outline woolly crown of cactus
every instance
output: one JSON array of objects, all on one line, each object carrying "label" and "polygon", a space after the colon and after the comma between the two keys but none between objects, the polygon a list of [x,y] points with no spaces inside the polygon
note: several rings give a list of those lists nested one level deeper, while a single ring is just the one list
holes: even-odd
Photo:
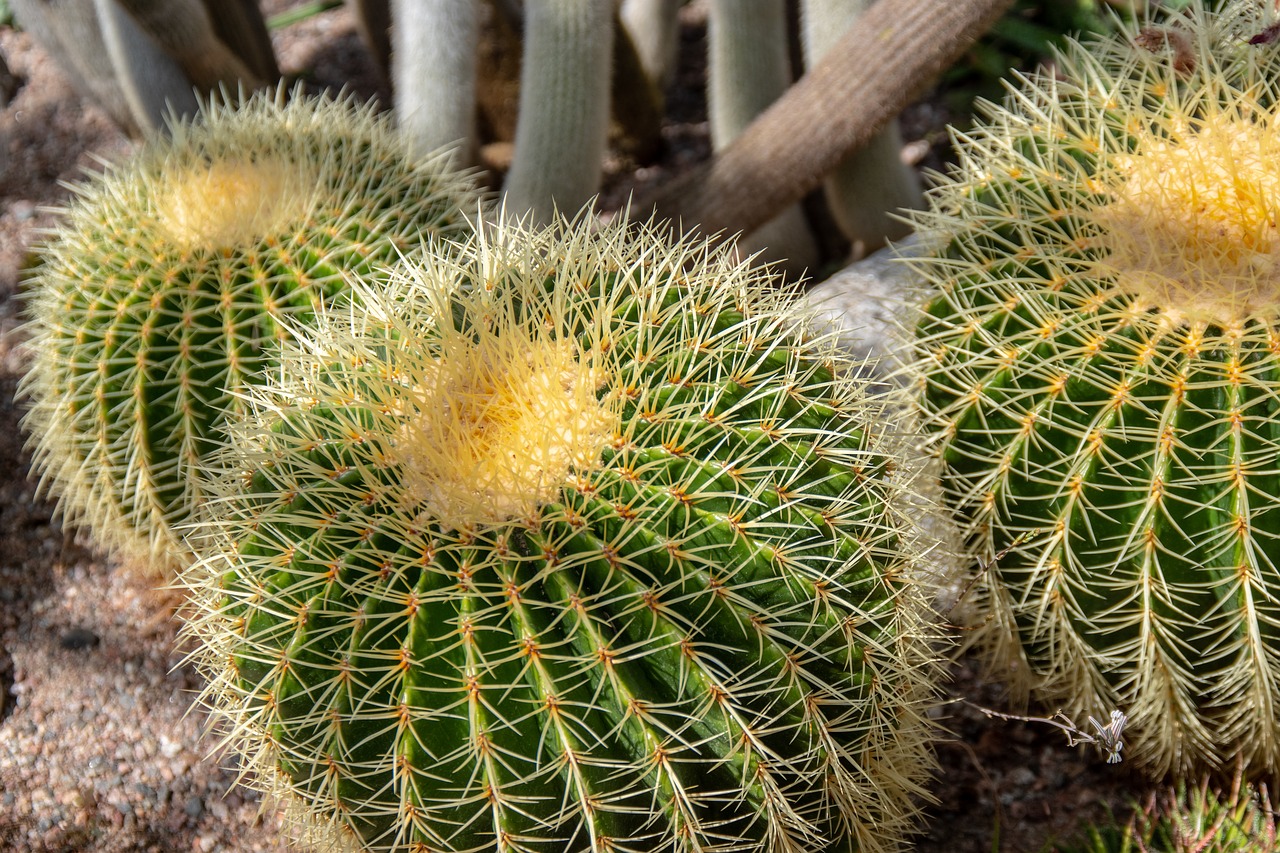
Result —
[{"label": "woolly crown of cactus", "polygon": [[935,251],[914,265],[941,290],[918,327],[918,383],[946,464],[945,488],[965,516],[989,572],[988,640],[1017,687],[1078,718],[1118,708],[1129,714],[1131,753],[1155,774],[1221,766],[1237,753],[1253,773],[1280,770],[1280,330],[1280,55],[1252,5],[1217,18],[1195,3],[1185,13],[1130,26],[1113,38],[1068,48],[1049,75],[1025,81],[971,133],[957,134],[960,167],[932,193],[932,211],[918,220]]},{"label": "woolly crown of cactus", "polygon": [[280,90],[255,94],[240,104],[212,103],[196,119],[173,124],[171,137],[154,136],[129,160],[78,186],[61,223],[49,235],[27,293],[32,364],[20,390],[32,407],[24,421],[43,488],[55,495],[65,521],[87,527],[99,543],[130,556],[170,563],[178,543],[171,530],[202,500],[195,464],[215,443],[224,416],[239,417],[238,390],[271,364],[273,348],[286,336],[284,318],[301,318],[345,290],[345,275],[367,275],[417,243],[424,233],[460,233],[478,198],[471,176],[453,171],[447,152],[412,162],[389,121],[347,100],[305,97]]},{"label": "woolly crown of cactus", "polygon": [[662,231],[560,222],[541,232],[506,224],[448,257],[430,252],[396,272],[384,290],[356,284],[363,309],[324,311],[264,386],[251,390],[249,413],[220,458],[217,493],[194,545],[202,558],[182,576],[193,602],[188,627],[209,685],[204,698],[259,785],[283,798],[305,834],[331,847],[370,850],[895,850],[901,846],[931,761],[926,710],[934,674],[914,571],[927,541],[901,512],[914,483],[888,408],[843,376],[833,348],[807,337],[790,295],[773,291],[768,277],[698,243],[666,244]]}]

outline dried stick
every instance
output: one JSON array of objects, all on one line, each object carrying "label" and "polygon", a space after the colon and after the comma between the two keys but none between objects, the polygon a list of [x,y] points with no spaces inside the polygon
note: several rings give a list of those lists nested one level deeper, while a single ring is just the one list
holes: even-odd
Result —
[{"label": "dried stick", "polygon": [[658,215],[708,233],[749,232],[811,191],[845,156],[867,142],[960,55],[1011,4],[1013,0],[881,0],[859,19],[858,25],[838,41],[821,61],[709,163],[633,205],[633,213],[656,209]]}]

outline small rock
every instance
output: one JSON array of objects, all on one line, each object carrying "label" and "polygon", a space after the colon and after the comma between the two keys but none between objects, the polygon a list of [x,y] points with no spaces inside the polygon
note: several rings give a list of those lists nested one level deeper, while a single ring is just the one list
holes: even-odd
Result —
[{"label": "small rock", "polygon": [[10,209],[15,219],[20,222],[29,220],[35,213],[36,208],[33,202],[25,200],[19,200],[11,204]]},{"label": "small rock", "polygon": [[883,249],[845,268],[807,291],[804,299],[814,312],[814,326],[817,333],[835,333],[837,346],[848,356],[867,363],[867,373],[880,377],[890,375],[898,365],[895,358],[903,337],[902,328],[909,324],[913,294],[923,291],[923,286],[907,265],[896,259],[922,254],[924,250],[912,235],[891,248]]},{"label": "small rock", "polygon": [[204,811],[204,805],[200,797],[196,796],[190,796],[185,803],[183,809],[190,819],[194,821],[198,820]]},{"label": "small rock", "polygon": [[1036,774],[1027,767],[1016,767],[1006,776],[1006,781],[1015,788],[1024,789],[1032,785],[1036,780]]},{"label": "small rock", "polygon": [[62,633],[58,640],[61,647],[68,650],[79,650],[90,649],[99,645],[100,637],[95,633],[87,628],[75,627]]},{"label": "small rock", "polygon": [[161,755],[166,758],[171,758],[178,754],[182,748],[181,743],[161,734],[159,750]]}]

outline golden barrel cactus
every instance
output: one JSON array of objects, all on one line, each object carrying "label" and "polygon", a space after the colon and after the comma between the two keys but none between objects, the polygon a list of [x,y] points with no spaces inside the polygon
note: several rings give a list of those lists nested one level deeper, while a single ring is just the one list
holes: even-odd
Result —
[{"label": "golden barrel cactus", "polygon": [[939,290],[916,331],[921,398],[946,467],[944,484],[987,566],[987,639],[1017,687],[1078,718],[1118,708],[1129,716],[1129,753],[1155,775],[1228,765],[1238,755],[1254,773],[1280,771],[1280,116],[1280,51],[1268,41],[1266,21],[1244,6],[1218,17],[1194,2],[1187,11],[1124,27],[1116,36],[1068,48],[1049,73],[1025,81],[973,131],[957,135],[961,164],[932,194],[932,211],[919,217],[930,251],[914,264]]},{"label": "golden barrel cactus", "polygon": [[240,104],[209,104],[195,120],[176,122],[171,135],[152,137],[129,160],[82,184],[40,252],[40,263],[25,288],[32,364],[20,388],[31,407],[24,421],[43,488],[55,496],[64,521],[87,527],[99,543],[129,556],[168,565],[183,559],[174,526],[185,521],[204,496],[195,471],[203,456],[219,443],[222,424],[242,416],[241,392],[275,364],[275,349],[287,335],[285,320],[299,321],[345,292],[349,276],[371,277],[429,234],[459,235],[468,228],[466,217],[479,201],[472,176],[454,171],[447,151],[412,161],[388,120],[346,100],[293,96],[281,89],[252,95]]},{"label": "golden barrel cactus", "polygon": [[890,407],[869,396],[829,345],[809,335],[790,295],[776,292],[766,276],[692,241],[670,245],[658,230],[559,223],[537,232],[506,224],[474,240],[455,258],[429,253],[401,270],[383,290],[361,289],[361,310],[328,312],[288,350],[283,370],[250,394],[249,419],[232,432],[196,546],[202,558],[182,578],[194,601],[188,629],[210,686],[204,696],[261,786],[284,797],[309,832],[328,843],[372,851],[881,851],[902,849],[930,765],[932,662],[919,562],[927,541],[907,515],[916,478]]}]

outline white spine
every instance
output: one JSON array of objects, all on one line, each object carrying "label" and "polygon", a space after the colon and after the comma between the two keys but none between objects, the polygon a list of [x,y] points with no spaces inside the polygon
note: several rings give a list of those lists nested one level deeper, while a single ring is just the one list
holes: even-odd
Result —
[{"label": "white spine", "polygon": [[460,144],[466,159],[471,159],[475,141],[477,54],[479,42],[479,17],[478,0],[392,0],[392,73],[399,127],[414,154],[424,155],[445,145]]},{"label": "white spine", "polygon": [[577,210],[598,192],[607,138],[613,38],[613,0],[530,0],[526,3],[525,44],[513,163],[505,185],[506,214],[519,216],[531,211],[538,219],[548,219],[554,207],[569,214]]}]

